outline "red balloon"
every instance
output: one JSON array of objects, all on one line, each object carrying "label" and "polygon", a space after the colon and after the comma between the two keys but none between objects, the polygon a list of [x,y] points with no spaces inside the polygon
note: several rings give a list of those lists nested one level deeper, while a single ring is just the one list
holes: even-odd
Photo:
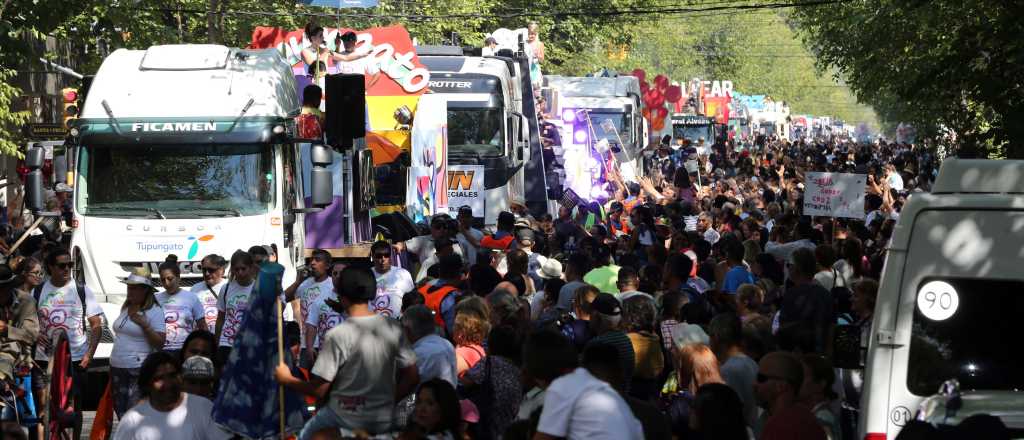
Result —
[{"label": "red balloon", "polygon": [[657,115],[656,116],[657,119],[665,119],[668,115],[668,109],[664,107],[657,107],[656,110]]},{"label": "red balloon", "polygon": [[654,82],[658,89],[664,89],[668,84],[668,78],[665,76],[660,74],[655,77]]},{"label": "red balloon", "polygon": [[664,108],[665,101],[665,97],[661,95],[660,95],[655,99],[654,103],[654,107],[659,108]]},{"label": "red balloon", "polygon": [[650,91],[650,86],[646,81],[642,81],[641,80],[640,85],[641,94],[645,94],[649,89]]},{"label": "red balloon", "polygon": [[673,103],[678,102],[682,97],[682,90],[680,86],[674,85],[667,88],[665,92],[665,96],[667,101]]},{"label": "red balloon", "polygon": [[636,69],[635,69],[631,72],[632,76],[636,77],[641,83],[645,83],[646,73],[643,69],[638,68]]}]

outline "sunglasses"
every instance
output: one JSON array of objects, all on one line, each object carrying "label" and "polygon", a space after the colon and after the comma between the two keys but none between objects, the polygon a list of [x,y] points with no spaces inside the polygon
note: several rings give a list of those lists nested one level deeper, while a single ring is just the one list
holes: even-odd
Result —
[{"label": "sunglasses", "polygon": [[375,259],[379,258],[383,258],[386,259],[391,258],[391,255],[390,254],[386,254],[382,253],[380,254],[374,254],[373,257]]},{"label": "sunglasses", "polygon": [[221,269],[220,267],[202,267],[202,272],[205,273],[213,273]]},{"label": "sunglasses", "polygon": [[59,262],[53,265],[55,266],[55,267],[63,269],[69,269],[73,267],[75,263],[71,262],[65,262],[61,263]]},{"label": "sunglasses", "polygon": [[45,274],[41,271],[33,271],[26,274],[37,277],[41,277]]}]

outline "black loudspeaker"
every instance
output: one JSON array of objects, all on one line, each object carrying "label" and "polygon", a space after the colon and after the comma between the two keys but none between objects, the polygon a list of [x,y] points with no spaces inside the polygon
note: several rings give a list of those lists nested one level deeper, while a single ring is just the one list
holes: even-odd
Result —
[{"label": "black loudspeaker", "polygon": [[379,215],[371,219],[374,235],[380,233],[393,242],[405,241],[409,239],[420,235],[410,218],[402,212],[392,212]]},{"label": "black loudspeaker", "polygon": [[352,148],[354,139],[365,137],[366,117],[365,84],[363,75],[336,74],[326,76],[325,81],[326,88],[325,93],[326,122],[325,127],[326,136],[328,145],[343,148]]}]

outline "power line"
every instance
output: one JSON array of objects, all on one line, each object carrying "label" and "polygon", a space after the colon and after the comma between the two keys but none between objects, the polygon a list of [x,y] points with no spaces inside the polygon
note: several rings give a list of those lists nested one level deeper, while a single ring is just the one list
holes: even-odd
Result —
[{"label": "power line", "polygon": [[726,5],[701,8],[683,7],[670,7],[639,9],[633,8],[609,9],[583,9],[556,11],[529,11],[485,14],[480,13],[418,14],[345,12],[321,13],[307,11],[286,13],[269,11],[256,11],[197,9],[182,9],[155,7],[145,7],[125,5],[120,8],[136,11],[149,12],[196,14],[221,14],[247,16],[303,16],[327,18],[380,18],[419,20],[452,20],[482,18],[500,19],[550,17],[561,18],[582,16],[587,17],[613,17],[651,15],[657,14],[670,15],[688,14],[717,11],[741,11],[778,10],[805,7],[811,7],[844,3],[850,0],[819,0],[801,3],[774,3]]}]

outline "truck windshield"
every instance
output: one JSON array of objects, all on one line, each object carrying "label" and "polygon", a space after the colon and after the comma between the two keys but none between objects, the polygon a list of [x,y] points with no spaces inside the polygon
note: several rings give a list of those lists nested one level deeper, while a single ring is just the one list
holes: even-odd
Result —
[{"label": "truck windshield", "polygon": [[467,153],[496,156],[504,155],[504,133],[501,108],[450,108],[447,113],[448,133],[448,148],[450,153]]},{"label": "truck windshield", "polygon": [[121,146],[90,146],[83,148],[79,160],[79,184],[76,206],[82,215],[108,216],[192,218],[206,216],[231,216],[254,215],[267,212],[274,202],[274,161],[273,150],[267,145],[190,145]]},{"label": "truck windshield", "polygon": [[[616,130],[623,143],[627,145],[631,145],[632,134],[631,125],[625,113],[611,112],[607,113],[603,112],[591,112],[591,121],[598,139],[603,138],[607,138],[609,142],[618,143],[618,139],[614,133]],[[609,121],[615,128],[614,131],[604,130]]]},{"label": "truck windshield", "polygon": [[1014,281],[971,279],[941,279],[954,287],[958,300],[954,307],[948,298],[936,295],[931,298],[926,297],[925,306],[952,308],[952,315],[942,320],[930,320],[922,311],[921,306],[915,307],[907,379],[908,390],[919,396],[928,396],[936,393],[943,382],[954,378],[958,380],[962,389],[989,390],[1012,390],[1024,388],[1024,377],[1020,373],[1019,355],[1024,348],[1024,340],[1018,337],[1020,317],[1024,310],[1024,282]]},{"label": "truck windshield", "polygon": [[705,139],[705,143],[711,143],[713,139],[709,132],[709,125],[673,125],[673,139],[681,139],[683,138],[691,140],[691,142],[696,143],[701,138]]}]

